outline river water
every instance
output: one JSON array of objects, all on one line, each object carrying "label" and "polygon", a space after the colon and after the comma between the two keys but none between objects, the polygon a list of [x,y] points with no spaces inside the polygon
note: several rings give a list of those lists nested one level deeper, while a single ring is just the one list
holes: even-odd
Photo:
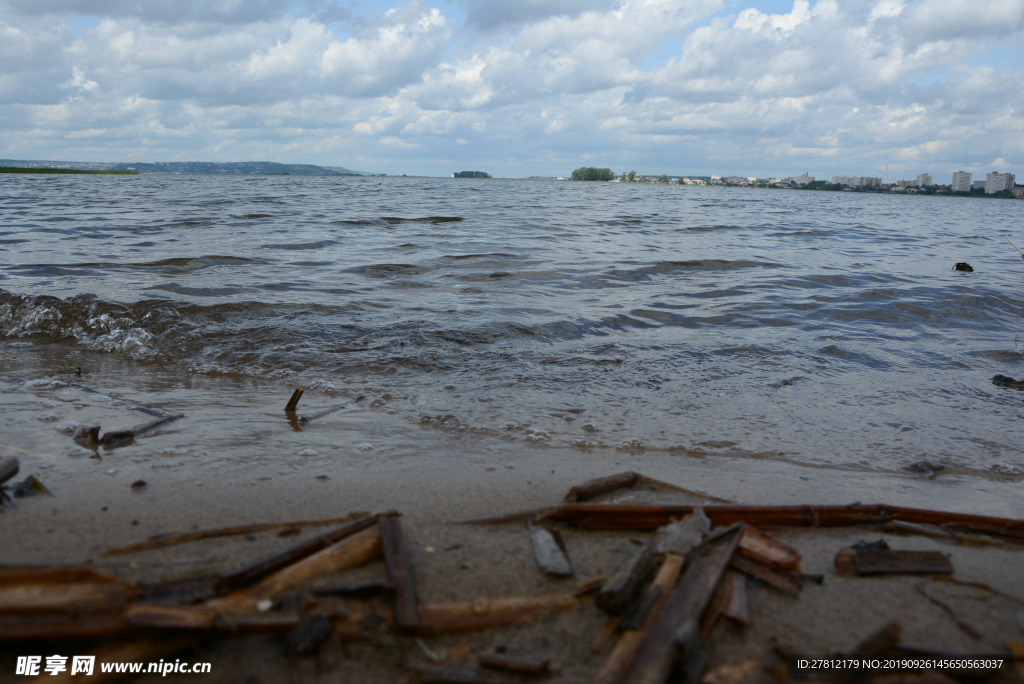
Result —
[{"label": "river water", "polygon": [[[402,178],[152,176],[2,176],[0,182],[0,373],[40,381],[119,364],[138,373],[203,381],[252,379],[287,396],[291,387],[306,387],[307,403],[338,404],[362,394],[365,415],[480,445],[519,445],[551,453],[611,453],[627,465],[654,454],[713,459],[740,458],[893,477],[957,477],[1012,484],[1024,480],[1023,393],[993,385],[994,374],[1024,375],[1024,288],[1018,288],[1023,263],[1004,235],[1024,246],[1020,201],[634,184]],[[973,274],[951,270],[961,260],[973,265]]]}]

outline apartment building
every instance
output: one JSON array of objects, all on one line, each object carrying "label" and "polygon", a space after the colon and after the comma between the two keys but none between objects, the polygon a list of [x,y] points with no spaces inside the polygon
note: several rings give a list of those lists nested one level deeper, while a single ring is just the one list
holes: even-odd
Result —
[{"label": "apartment building", "polygon": [[993,194],[1005,190],[1012,190],[1014,186],[1015,180],[1014,174],[1006,173],[999,173],[993,172],[986,175],[985,194]]},{"label": "apartment building", "polygon": [[952,192],[960,192],[967,193],[971,191],[972,175],[970,172],[956,171],[953,175],[951,186]]}]

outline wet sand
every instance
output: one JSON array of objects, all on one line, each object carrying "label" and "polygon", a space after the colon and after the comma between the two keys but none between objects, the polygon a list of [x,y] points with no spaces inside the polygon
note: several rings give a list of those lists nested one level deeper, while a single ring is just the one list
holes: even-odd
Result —
[{"label": "wet sand", "polygon": [[[283,539],[273,533],[198,542],[125,556],[101,557],[101,551],[162,533],[242,524],[340,517],[352,511],[398,510],[403,513],[421,599],[429,602],[570,591],[581,581],[610,574],[630,547],[629,535],[567,531],[565,537],[577,574],[573,579],[555,581],[536,569],[522,522],[487,528],[450,525],[455,520],[550,505],[560,501],[572,484],[629,469],[691,490],[692,494],[644,488],[617,494],[618,499],[706,503],[713,498],[744,504],[795,504],[886,503],[1008,517],[1024,518],[1024,498],[1011,495],[1020,484],[972,477],[913,475],[802,467],[748,453],[714,457],[697,453],[555,449],[475,436],[437,419],[412,426],[390,414],[386,403],[353,402],[359,387],[345,388],[332,396],[308,391],[300,404],[300,416],[346,403],[348,407],[296,430],[281,411],[292,389],[286,381],[194,376],[59,346],[14,346],[0,348],[0,375],[29,379],[33,384],[0,383],[0,455],[18,456],[25,476],[35,473],[54,494],[23,499],[0,516],[0,541],[6,566],[89,563],[127,578],[151,581],[203,570],[224,569],[312,536],[316,529]],[[928,582],[928,589],[983,635],[980,641],[967,636],[945,613],[914,590],[922,578],[839,578],[831,565],[835,551],[860,539],[878,539],[880,532],[852,531],[783,531],[777,535],[801,550],[804,572],[825,574],[823,586],[809,584],[797,601],[762,587],[750,592],[752,624],[744,630],[722,621],[711,635],[711,666],[768,651],[770,637],[790,642],[811,654],[845,651],[893,618],[903,622],[905,643],[962,653],[1002,653],[1007,639],[1024,637],[1017,613],[1024,607],[980,590]],[[413,640],[388,637],[356,644],[329,644],[313,659],[287,659],[279,637],[207,639],[187,658],[214,662],[214,681],[404,681],[410,664],[428,659]],[[588,681],[605,656],[589,649],[605,618],[591,604],[535,624],[427,641],[435,655],[447,648],[453,662],[501,645],[512,654],[552,657],[559,665],[558,681]],[[951,556],[959,580],[982,582],[1023,599],[1024,553],[1021,546],[965,546],[926,538],[885,535],[893,548],[938,549]],[[147,421],[133,405],[186,417],[121,449],[84,449],[57,428],[73,423],[120,430]],[[382,564],[377,561],[345,577],[382,578]],[[91,386],[99,395],[60,385],[51,380]],[[79,364],[87,371],[81,378],[72,374]],[[422,413],[432,415],[428,397]]]}]

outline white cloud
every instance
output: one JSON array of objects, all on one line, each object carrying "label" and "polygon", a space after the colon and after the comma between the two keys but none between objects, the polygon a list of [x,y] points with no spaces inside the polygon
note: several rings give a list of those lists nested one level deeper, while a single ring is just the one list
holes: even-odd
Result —
[{"label": "white cloud", "polygon": [[[0,3],[0,121],[3,155],[26,158],[181,159],[246,159],[269,148],[296,161],[351,166],[365,159],[372,170],[429,174],[458,154],[499,174],[567,173],[580,159],[616,168],[676,172],[756,172],[782,176],[813,166],[826,172],[868,172],[887,159],[894,169],[987,168],[995,158],[1024,176],[1024,73],[1021,64],[1024,0],[986,0],[985,11],[960,0],[794,1],[788,12],[765,12],[752,0],[739,7],[721,0],[451,0],[437,7],[415,0],[388,10],[316,0],[183,0],[147,4],[126,0],[37,0]],[[453,21],[452,9],[465,9],[465,22]]]}]

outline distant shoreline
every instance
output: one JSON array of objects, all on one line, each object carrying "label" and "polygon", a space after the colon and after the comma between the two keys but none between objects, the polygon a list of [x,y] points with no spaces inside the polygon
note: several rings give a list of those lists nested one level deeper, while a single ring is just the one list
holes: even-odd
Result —
[{"label": "distant shoreline", "polygon": [[73,174],[128,175],[139,175],[139,171],[121,170],[96,170],[66,169],[33,167],[0,167],[0,173],[44,174]]}]

